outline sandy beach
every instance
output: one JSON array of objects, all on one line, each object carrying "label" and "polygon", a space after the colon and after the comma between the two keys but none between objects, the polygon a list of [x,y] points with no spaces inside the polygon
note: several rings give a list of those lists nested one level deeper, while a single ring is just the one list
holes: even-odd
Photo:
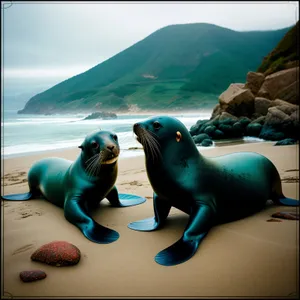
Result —
[{"label": "sandy beach", "polygon": [[[97,222],[119,232],[120,237],[116,242],[109,244],[96,244],[86,239],[78,229],[64,218],[63,210],[42,199],[20,202],[2,201],[2,247],[4,254],[2,258],[2,277],[4,296],[8,298],[29,297],[136,297],[234,297],[280,297],[295,298],[299,297],[299,221],[287,220],[280,222],[267,222],[273,213],[280,211],[296,212],[296,208],[277,206],[268,203],[266,209],[253,216],[238,221],[217,226],[211,230],[193,257],[185,263],[170,267],[161,266],[154,261],[154,255],[179,239],[188,221],[189,216],[173,207],[163,229],[152,232],[137,232],[127,228],[127,223],[153,216],[152,190],[145,171],[144,156],[119,159],[119,171],[116,185],[119,192],[136,194],[146,197],[147,201],[141,205],[125,208],[112,208],[107,200],[103,200],[99,210],[92,216]],[[206,156],[211,157],[239,151],[252,151],[263,154],[275,164],[281,176],[285,196],[299,199],[299,145],[275,147],[273,142],[266,142],[224,146],[204,149],[201,153]],[[6,194],[27,192],[27,173],[32,163],[42,158],[53,156],[74,160],[81,149],[75,148],[68,150],[42,153],[35,155],[6,159],[2,161],[2,195]],[[55,240],[67,241],[77,246],[81,251],[81,261],[75,266],[59,268],[31,261],[30,256],[38,247]],[[22,270],[42,269],[48,274],[46,279],[30,283],[23,283],[18,276]]]}]

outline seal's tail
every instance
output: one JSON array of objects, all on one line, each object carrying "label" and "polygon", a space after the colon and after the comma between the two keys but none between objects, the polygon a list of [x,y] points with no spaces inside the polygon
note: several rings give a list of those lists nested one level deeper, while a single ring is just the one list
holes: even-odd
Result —
[{"label": "seal's tail", "polygon": [[285,197],[283,196],[284,197],[280,197],[277,204],[280,204],[286,206],[299,206],[299,200],[294,199]]},{"label": "seal's tail", "polygon": [[13,194],[1,196],[2,201],[3,200],[14,201],[24,201],[29,200],[33,198],[33,194],[30,192],[26,193],[18,194]]}]

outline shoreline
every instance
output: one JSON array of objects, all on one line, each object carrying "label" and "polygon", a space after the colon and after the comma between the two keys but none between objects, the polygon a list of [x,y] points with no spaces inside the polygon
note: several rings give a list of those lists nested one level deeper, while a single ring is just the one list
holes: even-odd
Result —
[{"label": "shoreline", "polygon": [[[214,142],[213,146],[207,147],[208,148],[222,147],[226,146],[243,144],[254,143],[266,143],[270,142],[272,143],[276,143],[276,141],[266,141],[259,139],[255,139],[257,138],[247,140],[247,136],[242,138],[230,139],[219,140]],[[22,153],[11,154],[5,155],[1,153],[1,159],[3,160],[16,158],[21,157],[33,156],[36,155],[45,154],[48,152],[53,154],[54,153],[58,153],[65,150],[70,150],[78,148],[75,146],[70,146],[64,148],[33,151]],[[143,148],[141,147],[137,149],[121,149],[120,159],[121,157],[121,159],[137,156],[143,155]],[[205,147],[198,148],[201,146],[196,147],[201,150],[205,148]],[[129,153],[126,155],[122,154],[125,152]]]},{"label": "shoreline", "polygon": [[[157,264],[154,260],[154,256],[180,238],[188,221],[188,215],[172,207],[164,227],[154,232],[137,232],[127,228],[128,223],[153,216],[153,191],[146,173],[144,157],[139,156],[119,160],[118,175],[116,183],[119,192],[139,195],[148,199],[143,204],[127,208],[112,208],[105,199],[93,214],[93,218],[99,223],[118,232],[121,236],[116,242],[109,244],[96,244],[86,239],[78,229],[64,218],[63,210],[42,199],[27,201],[2,201],[3,239],[3,287],[4,293],[13,297],[131,297],[245,297],[296,297],[299,293],[298,285],[299,273],[298,263],[299,257],[299,221],[285,220],[274,222],[267,222],[276,211],[286,211],[297,212],[299,208],[278,206],[269,204],[261,211],[244,219],[216,226],[211,230],[193,257],[185,263],[171,267],[165,267]],[[279,171],[285,196],[299,200],[299,145],[273,147],[273,143],[262,142],[260,143],[248,143],[206,148],[200,151],[205,157],[214,157],[235,152],[251,151],[259,153],[270,159]],[[59,268],[31,261],[30,256],[38,247],[55,240],[67,241],[78,247],[82,255],[79,263],[75,266]],[[4,160],[2,167],[2,195],[28,192],[27,173],[33,162],[47,156],[48,152],[41,154]],[[19,277],[20,271],[40,269],[46,272],[47,277],[43,280],[32,283],[23,283]],[[77,147],[57,152],[57,156],[74,161],[80,151]]]}]

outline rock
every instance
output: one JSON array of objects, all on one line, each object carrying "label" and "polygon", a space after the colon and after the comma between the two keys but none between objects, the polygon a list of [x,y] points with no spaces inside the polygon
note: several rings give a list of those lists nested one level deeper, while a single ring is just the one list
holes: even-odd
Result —
[{"label": "rock", "polygon": [[117,117],[118,116],[114,113],[106,112],[95,112],[89,115],[85,118],[82,120],[98,119],[102,119],[106,120],[111,119],[116,119]]},{"label": "rock", "polygon": [[236,121],[239,119],[237,117],[232,115],[233,114],[229,114],[228,112],[223,112],[220,114],[219,121],[227,120],[225,119],[230,119]]},{"label": "rock", "polygon": [[243,128],[247,127],[248,124],[252,122],[251,121],[248,117],[241,117],[240,119],[239,117],[239,122],[243,127]]},{"label": "rock", "polygon": [[256,95],[261,87],[265,79],[265,75],[262,73],[252,72],[248,72],[245,86],[246,90],[248,87],[254,95]]},{"label": "rock", "polygon": [[258,137],[259,136],[262,129],[262,125],[259,123],[251,123],[247,126],[246,131],[247,135],[250,136]]},{"label": "rock", "polygon": [[212,113],[211,118],[212,119],[219,115],[222,111],[221,106],[220,108],[220,104],[217,104],[214,108]]},{"label": "rock", "polygon": [[261,116],[257,118],[252,121],[251,122],[250,124],[258,123],[262,125],[264,124],[265,120],[265,116]]},{"label": "rock", "polygon": [[196,144],[200,144],[204,139],[210,139],[209,135],[205,133],[201,133],[201,134],[194,136],[193,135],[193,139]]},{"label": "rock", "polygon": [[237,122],[232,125],[233,133],[233,137],[239,137],[243,136],[244,129],[242,125],[238,122]]},{"label": "rock", "polygon": [[268,219],[267,222],[282,222],[282,220],[276,219],[271,218],[273,219]]},{"label": "rock", "polygon": [[295,111],[290,115],[290,117],[295,127],[298,123],[299,125],[299,109]]},{"label": "rock", "polygon": [[206,124],[209,120],[198,120],[195,125],[192,125],[189,132],[190,132],[191,135],[194,136],[200,133],[202,125]]},{"label": "rock", "polygon": [[47,276],[45,272],[41,270],[33,270],[29,271],[23,271],[19,273],[20,279],[24,282],[30,282],[40,280],[46,278],[46,276]]},{"label": "rock", "polygon": [[270,107],[268,110],[268,112],[265,119],[265,124],[268,125],[272,125],[281,124],[284,122],[291,121],[291,118],[286,114],[282,111],[276,107]]},{"label": "rock", "polygon": [[207,126],[204,130],[204,133],[212,137],[213,136],[216,129],[216,126],[212,125],[209,125],[211,126]]},{"label": "rock", "polygon": [[204,139],[201,144],[201,146],[207,147],[212,145],[213,143],[211,139]]},{"label": "rock", "polygon": [[298,103],[299,105],[299,80],[298,80],[287,86],[278,92],[275,96],[275,98],[279,98],[284,100],[290,103]]},{"label": "rock", "polygon": [[254,112],[259,115],[265,116],[267,114],[268,110],[268,108],[272,106],[272,101],[262,97],[256,97],[254,100]]},{"label": "rock", "polygon": [[294,106],[296,107],[293,107],[289,105],[279,105],[281,106],[276,106],[276,108],[277,108],[283,112],[288,115],[290,115],[298,109],[297,105]]},{"label": "rock", "polygon": [[42,246],[38,249],[31,255],[31,260],[41,262],[51,265],[58,266],[65,266],[74,265],[78,263],[80,259],[81,255],[80,251],[77,247],[70,243],[63,241],[54,241],[49,243]]},{"label": "rock", "polygon": [[[286,100],[291,103],[295,103],[299,102],[299,93],[296,88],[297,84],[293,84],[296,82],[299,75],[299,67],[294,67],[296,68],[292,68],[285,70],[279,71],[267,76],[264,81],[257,95],[260,97],[264,97],[273,100],[280,97],[281,99]],[[297,96],[298,93],[298,98]]]},{"label": "rock", "polygon": [[277,212],[271,215],[273,216],[271,217],[278,218],[292,220],[299,220],[299,215],[298,213],[288,212]]},{"label": "rock", "polygon": [[259,135],[259,138],[266,140],[273,141],[277,141],[281,140],[285,138],[285,134],[283,132],[279,131],[277,131],[274,127],[264,124]]},{"label": "rock", "polygon": [[274,144],[276,145],[273,146],[280,146],[289,145],[293,145],[297,143],[297,140],[295,139],[290,138],[286,138],[286,139],[281,140]]},{"label": "rock", "polygon": [[253,114],[254,110],[254,96],[249,89],[241,89],[238,85],[234,84],[231,84],[228,89],[219,96],[219,102],[222,109],[227,112],[233,115],[238,117],[241,116],[250,116]]},{"label": "rock", "polygon": [[220,124],[219,129],[224,132],[225,135],[231,135],[233,130],[232,131],[232,126],[230,125],[224,124]]},{"label": "rock", "polygon": [[212,138],[217,139],[223,139],[225,136],[223,132],[221,130],[217,129],[216,129],[214,133],[214,137]]}]

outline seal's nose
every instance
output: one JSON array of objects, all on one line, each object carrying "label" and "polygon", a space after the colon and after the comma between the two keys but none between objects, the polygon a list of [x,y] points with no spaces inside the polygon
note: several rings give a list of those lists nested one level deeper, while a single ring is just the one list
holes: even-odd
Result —
[{"label": "seal's nose", "polygon": [[133,126],[134,131],[138,129],[140,127],[139,123],[135,123]]},{"label": "seal's nose", "polygon": [[114,145],[110,145],[112,146],[107,146],[107,148],[111,151],[113,151],[114,147]]}]

